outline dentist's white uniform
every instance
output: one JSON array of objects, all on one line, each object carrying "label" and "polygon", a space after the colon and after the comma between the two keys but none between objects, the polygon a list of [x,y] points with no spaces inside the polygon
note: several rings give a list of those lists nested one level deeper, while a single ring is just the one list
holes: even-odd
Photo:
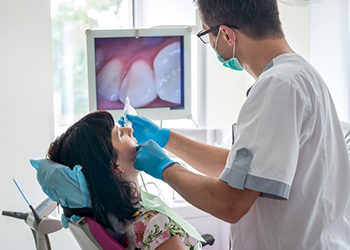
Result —
[{"label": "dentist's white uniform", "polygon": [[235,188],[242,189],[246,188],[261,191],[260,195],[248,213],[236,224],[232,225],[231,234],[232,250],[323,250],[350,249],[350,227],[344,216],[350,198],[350,164],[345,142],[333,102],[325,83],[315,69],[298,54],[284,54],[272,60],[253,86],[240,112],[234,134],[234,143],[227,160],[226,167],[219,178]]}]

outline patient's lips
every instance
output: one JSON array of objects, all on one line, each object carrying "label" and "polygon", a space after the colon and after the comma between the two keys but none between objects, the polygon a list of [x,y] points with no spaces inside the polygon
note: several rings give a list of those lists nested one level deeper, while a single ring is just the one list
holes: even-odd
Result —
[{"label": "patient's lips", "polygon": [[154,60],[154,64],[155,80],[156,91],[159,97],[163,100],[174,103],[181,104],[181,66],[180,57],[181,59],[180,42],[175,42],[163,48],[157,55]]},{"label": "patient's lips", "polygon": [[129,96],[130,102],[131,105],[136,108],[141,107],[153,101],[157,96],[154,83],[154,73],[149,64],[145,60],[139,59],[132,64],[125,77],[121,84],[120,93],[120,100],[124,103],[126,96]]},{"label": "patient's lips", "polygon": [[118,101],[119,99],[119,91],[122,79],[123,63],[121,60],[115,58],[111,60],[106,64],[104,66],[98,74],[97,77],[97,91],[105,100],[112,101]]}]

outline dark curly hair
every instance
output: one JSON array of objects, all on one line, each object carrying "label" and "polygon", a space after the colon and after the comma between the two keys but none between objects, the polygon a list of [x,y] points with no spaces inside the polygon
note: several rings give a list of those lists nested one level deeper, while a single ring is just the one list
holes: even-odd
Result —
[{"label": "dark curly hair", "polygon": [[[198,7],[203,22],[212,28],[218,25],[238,26],[241,33],[254,40],[263,40],[269,38],[283,38],[284,35],[279,17],[279,13],[278,9],[277,0],[194,0],[194,2]],[[212,34],[217,35],[218,30],[214,30]]]},{"label": "dark curly hair", "polygon": [[92,211],[97,221],[106,227],[111,227],[111,223],[109,219],[109,213],[123,220],[130,219],[137,210],[136,203],[138,199],[136,185],[137,184],[128,182],[122,181],[120,174],[115,174],[111,169],[116,167],[116,163],[118,156],[112,144],[111,133],[115,125],[114,119],[111,114],[105,111],[96,111],[87,115],[74,124],[64,133],[53,142],[51,144],[47,156],[49,159],[72,168],[76,165],[81,165],[89,190],[92,203]]}]

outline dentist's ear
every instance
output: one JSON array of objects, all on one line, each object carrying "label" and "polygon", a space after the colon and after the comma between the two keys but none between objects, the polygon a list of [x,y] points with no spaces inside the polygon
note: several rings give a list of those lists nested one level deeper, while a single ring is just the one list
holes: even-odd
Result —
[{"label": "dentist's ear", "polygon": [[220,28],[220,32],[224,34],[225,36],[226,41],[228,42],[230,46],[233,46],[235,42],[236,38],[235,40],[235,34],[233,28],[231,28],[225,25],[221,25]]}]

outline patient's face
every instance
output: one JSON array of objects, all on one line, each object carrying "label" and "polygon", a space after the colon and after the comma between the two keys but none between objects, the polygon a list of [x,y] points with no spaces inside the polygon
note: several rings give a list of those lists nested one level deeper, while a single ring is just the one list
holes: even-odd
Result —
[{"label": "patient's face", "polygon": [[132,128],[122,127],[115,126],[112,131],[112,140],[113,146],[115,149],[118,155],[118,160],[129,163],[131,162],[133,163],[136,157],[137,152],[136,149],[137,142],[136,138],[133,137],[133,132]]},{"label": "patient's face", "polygon": [[[136,158],[137,154],[136,148],[137,140],[133,136],[133,128],[121,127],[115,126],[112,131],[112,140],[113,146],[118,154],[117,165],[125,171],[121,174],[122,180],[132,182],[138,184],[137,176],[140,171],[134,168],[134,162]],[[115,173],[118,173],[118,168],[114,169]]]}]

